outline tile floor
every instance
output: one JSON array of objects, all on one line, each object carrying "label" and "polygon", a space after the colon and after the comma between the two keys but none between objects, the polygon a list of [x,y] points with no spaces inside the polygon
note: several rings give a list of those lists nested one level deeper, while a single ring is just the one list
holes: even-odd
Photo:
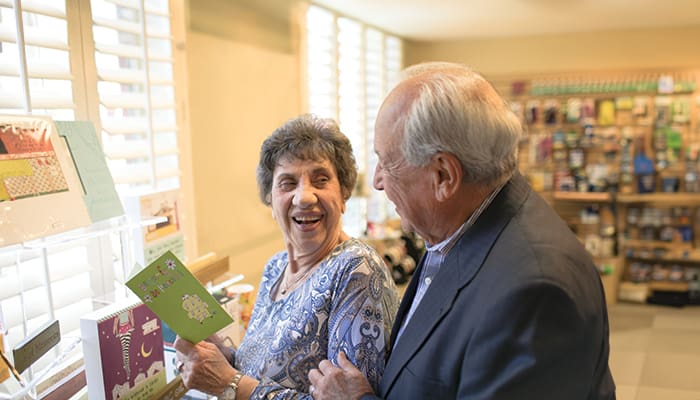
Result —
[{"label": "tile floor", "polygon": [[625,303],[610,305],[609,313],[610,329],[610,365],[617,387],[617,400],[700,400],[700,306],[689,306],[681,308]]}]

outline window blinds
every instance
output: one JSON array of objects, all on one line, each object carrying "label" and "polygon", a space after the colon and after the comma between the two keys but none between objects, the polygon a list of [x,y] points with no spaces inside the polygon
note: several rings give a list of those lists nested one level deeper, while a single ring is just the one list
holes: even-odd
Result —
[{"label": "window blinds", "polygon": [[96,70],[102,132],[102,142],[115,183],[119,190],[149,188],[166,189],[179,187],[179,178],[176,113],[175,109],[172,46],[168,0],[142,2],[138,0],[91,0]]},{"label": "window blinds", "polygon": [[309,112],[335,119],[343,132],[350,138],[358,165],[360,176],[359,191],[350,199],[344,218],[344,229],[353,236],[364,236],[368,221],[382,224],[388,217],[396,217],[393,207],[389,207],[384,193],[370,190],[376,159],[373,150],[373,133],[376,114],[384,97],[397,80],[402,64],[402,44],[399,38],[382,32],[353,19],[340,16],[317,6],[309,6],[306,15],[306,65],[307,91]]},{"label": "window blinds", "polygon": [[[71,0],[68,9],[64,0],[0,0],[0,114],[46,114],[57,120],[90,119],[97,127],[112,175],[122,192],[134,189],[165,189],[179,187],[180,179],[175,102],[175,80],[173,62],[170,3],[178,0]],[[115,281],[123,271],[121,260],[121,238],[114,231],[104,236],[62,241],[60,236],[52,245],[42,245],[41,241],[0,249],[0,314],[6,329],[5,345],[10,348],[50,318],[59,319],[63,336],[77,335],[79,317],[93,309],[93,300],[115,291]],[[34,369],[42,369],[56,354],[52,352],[35,364]]]},{"label": "window blinds", "polygon": [[[50,115],[55,119],[74,120],[77,108],[74,98],[74,76],[71,71],[71,57],[78,53],[69,41],[68,28],[68,17],[64,3],[56,1],[22,1],[22,10],[16,9],[12,1],[0,0],[0,113],[13,114],[29,113]],[[0,303],[7,336],[6,344],[12,346],[50,318],[58,318],[65,333],[77,328],[77,316],[91,309],[90,271],[85,243],[76,243],[70,246],[59,246],[40,248],[18,246],[0,249]],[[36,364],[40,367],[48,362],[46,358]]]}]

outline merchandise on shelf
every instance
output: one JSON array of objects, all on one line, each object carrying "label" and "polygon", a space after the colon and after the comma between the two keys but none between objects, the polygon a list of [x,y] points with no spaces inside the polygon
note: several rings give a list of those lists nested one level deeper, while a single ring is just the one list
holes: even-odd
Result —
[{"label": "merchandise on shelf", "polygon": [[[664,303],[664,292],[683,293],[681,297],[672,294],[669,301],[676,305],[691,301],[691,292],[700,297],[699,269],[700,265],[700,92],[696,91],[700,75],[697,70],[684,72],[640,73],[541,78],[532,81],[520,80],[520,91],[512,93],[513,109],[521,119],[526,134],[521,146],[520,168],[533,187],[552,203],[566,221],[576,220],[574,227],[604,277],[612,279],[611,287],[623,298]],[[608,209],[614,214],[613,235],[605,236],[602,221],[588,225],[590,216]],[[620,278],[626,285],[617,285]],[[638,291],[634,286],[645,286]]]}]

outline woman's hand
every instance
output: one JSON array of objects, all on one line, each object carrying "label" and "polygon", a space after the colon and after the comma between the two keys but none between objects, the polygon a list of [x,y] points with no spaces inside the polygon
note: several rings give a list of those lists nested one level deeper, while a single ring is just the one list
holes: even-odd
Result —
[{"label": "woman's hand", "polygon": [[194,344],[184,339],[177,337],[174,344],[178,361],[183,363],[181,370],[183,382],[188,389],[194,389],[214,395],[218,395],[222,393],[237,372],[231,365],[217,345],[208,341],[204,341]]},{"label": "woman's hand", "polygon": [[215,345],[216,345],[219,350],[231,365],[233,365],[233,356],[231,351],[232,349],[224,344],[224,341],[217,334],[213,334],[205,340]]}]

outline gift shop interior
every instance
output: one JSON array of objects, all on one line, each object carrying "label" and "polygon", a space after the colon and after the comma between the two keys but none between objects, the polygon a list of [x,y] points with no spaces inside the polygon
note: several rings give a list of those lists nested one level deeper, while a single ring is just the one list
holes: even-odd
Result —
[{"label": "gift shop interior", "polygon": [[[341,1],[337,0],[165,0],[143,1],[74,0],[24,2],[0,1],[0,134],[9,134],[15,116],[40,116],[68,122],[55,128],[70,143],[71,122],[85,122],[106,167],[121,205],[107,207],[103,188],[83,215],[26,212],[20,220],[0,214],[0,347],[10,363],[34,333],[60,321],[60,342],[20,371],[0,367],[0,397],[23,392],[43,398],[83,398],[85,377],[80,344],[80,317],[131,295],[126,286],[135,264],[147,265],[170,249],[205,286],[231,306],[237,322],[231,341],[240,341],[267,260],[286,247],[270,208],[261,202],[255,176],[262,141],[288,119],[308,112],[335,119],[352,144],[360,174],[342,220],[345,232],[376,247],[402,294],[426,248],[422,237],[402,230],[400,218],[384,193],[372,188],[376,159],[373,147],[374,124],[379,106],[404,67],[429,60],[463,63],[484,75],[505,98],[525,129],[519,144],[519,171],[569,226],[592,257],[602,281],[610,319],[611,367],[621,400],[700,399],[700,269],[700,8],[696,0],[625,2],[615,1],[501,0],[439,3],[422,0],[401,4],[386,0]],[[14,196],[12,190],[35,190],[7,184],[0,192],[0,204],[19,204],[26,199]],[[16,173],[16,164],[0,164],[0,179]],[[22,225],[30,216],[39,223],[6,230],[3,223]],[[17,371],[25,386],[19,385],[11,374]],[[95,170],[99,163],[84,161]]]}]

